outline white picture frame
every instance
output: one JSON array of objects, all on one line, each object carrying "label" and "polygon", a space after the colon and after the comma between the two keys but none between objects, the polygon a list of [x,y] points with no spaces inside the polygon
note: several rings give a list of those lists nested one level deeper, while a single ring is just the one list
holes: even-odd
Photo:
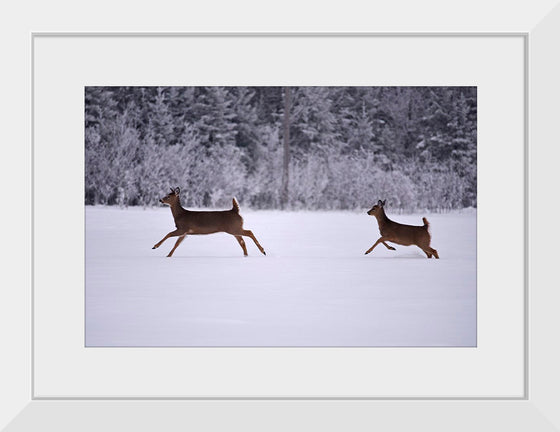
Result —
[{"label": "white picture frame", "polygon": [[[16,337],[8,339],[9,359],[3,373],[8,377],[2,395],[2,405],[8,409],[0,424],[7,426],[6,430],[29,430],[32,426],[56,430],[97,429],[171,429],[180,425],[186,413],[192,426],[219,428],[239,426],[246,420],[250,429],[260,429],[273,418],[283,417],[273,427],[284,430],[295,426],[287,417],[299,412],[298,427],[332,429],[334,425],[356,428],[369,423],[369,419],[375,418],[375,424],[385,429],[408,430],[413,427],[423,430],[448,430],[450,423],[464,429],[557,430],[560,426],[560,416],[555,410],[554,396],[559,387],[557,339],[554,334],[558,321],[553,308],[558,297],[551,284],[552,255],[546,245],[546,226],[542,223],[549,218],[533,210],[533,206],[547,203],[547,173],[552,170],[554,158],[547,144],[559,136],[554,127],[554,95],[558,96],[558,84],[553,82],[559,71],[559,63],[553,52],[553,45],[559,34],[560,10],[556,7],[552,12],[537,16],[538,21],[525,23],[522,31],[512,33],[524,37],[529,56],[525,71],[529,73],[528,99],[529,109],[528,147],[525,156],[526,171],[525,182],[526,203],[530,209],[519,210],[520,203],[514,203],[515,211],[523,211],[527,230],[525,234],[528,271],[525,298],[526,325],[525,388],[523,397],[507,398],[413,398],[378,400],[367,398],[329,398],[305,400],[290,398],[221,398],[190,400],[171,398],[98,398],[74,396],[40,400],[33,394],[31,364],[33,349],[30,343],[30,324],[33,320],[29,288],[34,281],[30,274],[22,283],[11,283],[25,293],[9,290],[6,304],[20,306],[6,313],[7,318],[13,317],[16,309],[21,316],[28,317],[28,321],[16,326]],[[28,44],[29,63],[25,65],[31,70],[33,52]],[[558,205],[552,204],[546,208],[553,214]],[[474,36],[481,33],[466,31],[464,36]],[[33,263],[27,261],[22,267],[28,270]],[[34,157],[30,151],[24,149],[24,156]],[[23,320],[18,317],[12,322],[20,324]],[[24,124],[31,125],[29,117]],[[330,32],[318,33],[326,36]]]}]

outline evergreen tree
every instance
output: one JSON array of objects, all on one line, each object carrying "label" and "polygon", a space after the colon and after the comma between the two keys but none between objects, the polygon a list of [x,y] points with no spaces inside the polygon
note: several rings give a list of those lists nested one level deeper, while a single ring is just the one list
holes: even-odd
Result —
[{"label": "evergreen tree", "polygon": [[147,142],[152,142],[158,146],[162,146],[175,144],[177,141],[174,132],[174,119],[170,112],[164,88],[158,86],[155,100],[149,104],[149,111],[146,138]]},{"label": "evergreen tree", "polygon": [[260,132],[256,107],[254,106],[255,93],[246,87],[239,87],[230,89],[230,94],[233,100],[233,110],[235,114],[234,120],[235,128],[236,146],[245,150],[246,155],[245,164],[251,170],[254,168],[251,163],[254,158],[257,145],[260,139]]},{"label": "evergreen tree", "polygon": [[235,120],[236,116],[233,106],[233,99],[229,91],[223,87],[207,87],[202,89],[197,96],[194,103],[194,116],[193,123],[200,137],[203,144],[208,147],[215,145],[236,145],[236,127]]},{"label": "evergreen tree", "polygon": [[293,129],[292,140],[291,140],[294,145],[294,154],[299,157],[308,152],[327,147],[337,146],[339,143],[336,128],[336,118],[333,112],[332,102],[329,97],[330,93],[328,87],[300,87],[294,93],[293,112],[291,124]]}]

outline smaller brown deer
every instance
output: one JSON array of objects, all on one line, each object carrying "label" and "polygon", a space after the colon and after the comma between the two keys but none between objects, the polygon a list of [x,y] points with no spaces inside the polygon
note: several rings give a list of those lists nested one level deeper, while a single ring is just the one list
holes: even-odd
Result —
[{"label": "smaller brown deer", "polygon": [[175,222],[176,230],[170,232],[160,241],[154,245],[152,249],[158,248],[164,241],[170,237],[179,237],[176,243],[167,256],[171,257],[176,249],[188,234],[196,235],[201,234],[208,234],[220,232],[225,232],[234,236],[237,240],[243,250],[244,256],[248,256],[245,242],[242,236],[250,237],[255,243],[259,250],[265,255],[265,251],[259,243],[252,231],[243,229],[243,219],[239,213],[239,205],[233,197],[233,209],[224,211],[192,211],[184,209],[181,205],[180,200],[180,189],[177,187],[159,201],[162,203],[169,205]]},{"label": "smaller brown deer", "polygon": [[395,248],[387,244],[388,241],[394,243],[407,246],[411,245],[415,245],[424,251],[428,258],[434,257],[439,260],[438,251],[430,247],[431,236],[429,232],[429,223],[425,217],[422,218],[424,226],[416,226],[401,224],[390,220],[385,213],[384,209],[385,201],[379,200],[377,204],[372,207],[367,213],[368,215],[375,216],[378,222],[381,237],[376,241],[372,247],[364,253],[369,254],[380,242],[390,250],[395,250]]}]

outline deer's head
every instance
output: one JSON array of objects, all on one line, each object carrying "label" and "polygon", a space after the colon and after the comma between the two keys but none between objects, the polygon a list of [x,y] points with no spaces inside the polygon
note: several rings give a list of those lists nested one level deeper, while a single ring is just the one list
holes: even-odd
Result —
[{"label": "deer's head", "polygon": [[180,188],[176,186],[175,190],[174,188],[170,188],[171,192],[166,195],[166,196],[159,200],[162,204],[167,204],[171,206],[179,200]]},{"label": "deer's head", "polygon": [[383,212],[383,208],[386,202],[386,200],[383,201],[379,200],[378,199],[378,203],[373,206],[367,213],[367,214],[371,216],[375,216],[380,214]]}]

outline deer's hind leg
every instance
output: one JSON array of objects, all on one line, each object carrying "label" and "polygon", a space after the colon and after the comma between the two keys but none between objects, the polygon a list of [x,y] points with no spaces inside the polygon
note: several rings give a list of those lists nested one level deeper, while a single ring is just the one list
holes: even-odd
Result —
[{"label": "deer's hind leg", "polygon": [[237,235],[234,236],[239,243],[241,247],[243,250],[244,256],[248,256],[248,255],[245,242],[242,237],[243,236]]},{"label": "deer's hind leg", "polygon": [[429,258],[432,258],[432,254],[426,250],[424,249],[422,249],[426,255],[428,259]]},{"label": "deer's hind leg", "polygon": [[421,248],[427,256],[427,258],[432,258],[433,255],[436,259],[439,259],[439,256],[437,250],[434,249],[429,246],[423,246],[425,247],[421,247]]},{"label": "deer's hind leg", "polygon": [[257,247],[264,256],[266,253],[254,235],[251,230],[245,230],[240,226],[226,231],[228,233],[235,236],[239,241],[241,246],[244,250],[245,255],[247,255],[245,246],[244,245],[245,243],[241,236],[246,236],[251,238],[254,242]]},{"label": "deer's hind leg", "polygon": [[437,250],[433,249],[430,245],[431,241],[430,235],[426,235],[419,239],[417,243],[414,243],[421,249],[422,249],[429,259],[430,258],[434,257],[439,260],[439,256]]},{"label": "deer's hind leg", "polygon": [[251,230],[241,230],[239,234],[240,235],[246,236],[251,238],[254,242],[260,251],[263,255],[267,255],[265,251],[258,241],[254,235]]}]

